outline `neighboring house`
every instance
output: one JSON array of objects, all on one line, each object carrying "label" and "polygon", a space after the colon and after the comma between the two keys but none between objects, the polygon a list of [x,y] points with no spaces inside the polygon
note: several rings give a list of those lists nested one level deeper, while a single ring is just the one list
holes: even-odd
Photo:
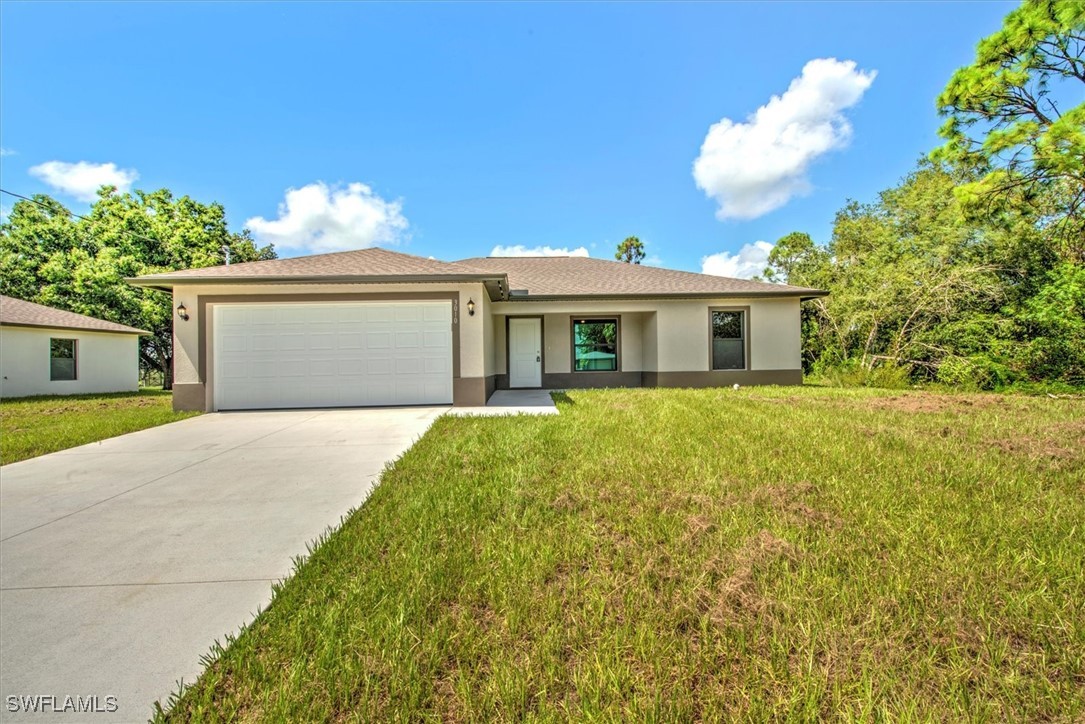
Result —
[{"label": "neighboring house", "polygon": [[9,398],[33,395],[63,395],[131,391],[138,390],[138,337],[150,332],[5,296],[0,296],[0,397]]},{"label": "neighboring house", "polygon": [[129,281],[137,285],[173,292],[174,308],[174,407],[199,410],[416,404],[483,405],[496,388],[689,387],[800,383],[800,300],[826,295],[822,291],[578,257],[480,258],[450,263],[375,248],[363,250],[239,264],[143,276]]}]

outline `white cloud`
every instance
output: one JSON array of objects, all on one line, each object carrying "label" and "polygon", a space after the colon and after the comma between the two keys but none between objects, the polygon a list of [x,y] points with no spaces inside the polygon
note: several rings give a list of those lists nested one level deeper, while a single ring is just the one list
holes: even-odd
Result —
[{"label": "white cloud", "polygon": [[4,157],[16,155],[18,153],[13,149],[11,149],[0,147],[0,157]]},{"label": "white cloud", "polygon": [[842,112],[858,103],[877,73],[857,70],[855,62],[824,58],[809,61],[782,96],[775,96],[740,124],[726,117],[710,127],[692,169],[697,186],[719,203],[717,218],[752,219],[783,206],[794,196],[808,192],[811,187],[806,177],[808,166],[821,155],[847,145],[853,129]]},{"label": "white cloud", "polygon": [[775,245],[762,240],[750,244],[746,244],[736,253],[722,252],[703,257],[701,261],[702,267],[702,273],[711,275],[747,279],[754,277],[763,273],[767,265],[769,255]]},{"label": "white cloud", "polygon": [[49,161],[29,168],[30,174],[40,179],[57,191],[85,202],[94,202],[97,198],[97,190],[104,185],[114,186],[121,192],[127,192],[140,175],[133,169],[120,169],[113,162],[100,164],[83,161],[72,163],[57,161]]},{"label": "white cloud", "polygon": [[558,257],[569,256],[586,257],[590,256],[588,250],[583,246],[571,249],[565,247],[557,248],[546,246],[527,247],[523,245],[504,246],[500,245],[494,247],[490,253],[491,257]]},{"label": "white cloud", "polygon": [[402,201],[387,201],[375,194],[368,185],[353,182],[345,187],[332,187],[320,181],[298,188],[291,188],[286,191],[284,201],[278,205],[278,218],[273,220],[257,217],[247,219],[246,225],[261,244],[274,243],[278,248],[310,253],[322,253],[372,247],[381,244],[396,244],[402,239],[409,225],[402,211]]}]

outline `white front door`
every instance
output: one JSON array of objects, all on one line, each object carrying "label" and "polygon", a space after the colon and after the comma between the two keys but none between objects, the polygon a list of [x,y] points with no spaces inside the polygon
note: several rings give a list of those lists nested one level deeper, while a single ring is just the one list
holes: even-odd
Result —
[{"label": "white front door", "polygon": [[509,318],[509,387],[514,388],[540,388],[542,383],[541,342],[541,318]]},{"label": "white front door", "polygon": [[452,315],[450,302],[300,303],[228,304],[213,307],[214,407],[221,410],[399,405],[444,405],[452,403]]}]

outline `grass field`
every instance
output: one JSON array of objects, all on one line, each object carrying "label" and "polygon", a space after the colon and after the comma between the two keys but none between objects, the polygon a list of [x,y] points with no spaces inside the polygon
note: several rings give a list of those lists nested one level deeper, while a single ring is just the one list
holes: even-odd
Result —
[{"label": "grass field", "polygon": [[125,393],[67,396],[44,396],[0,401],[0,463],[6,464],[186,418],[198,413],[187,412],[173,413],[171,392],[159,390],[143,390],[136,393]]},{"label": "grass field", "polygon": [[560,417],[444,418],[389,471],[369,501],[314,551],[249,629],[227,647],[169,712],[171,720],[503,720],[880,719],[1081,721],[1085,710],[1085,400],[804,388],[748,388],[733,390],[574,391],[560,397]]}]

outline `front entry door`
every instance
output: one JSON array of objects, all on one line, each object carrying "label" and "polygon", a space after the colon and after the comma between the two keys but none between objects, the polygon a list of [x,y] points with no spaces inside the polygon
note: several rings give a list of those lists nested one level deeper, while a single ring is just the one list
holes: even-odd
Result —
[{"label": "front entry door", "polygon": [[509,318],[509,387],[514,388],[540,388],[542,383],[541,338],[541,318]]}]

